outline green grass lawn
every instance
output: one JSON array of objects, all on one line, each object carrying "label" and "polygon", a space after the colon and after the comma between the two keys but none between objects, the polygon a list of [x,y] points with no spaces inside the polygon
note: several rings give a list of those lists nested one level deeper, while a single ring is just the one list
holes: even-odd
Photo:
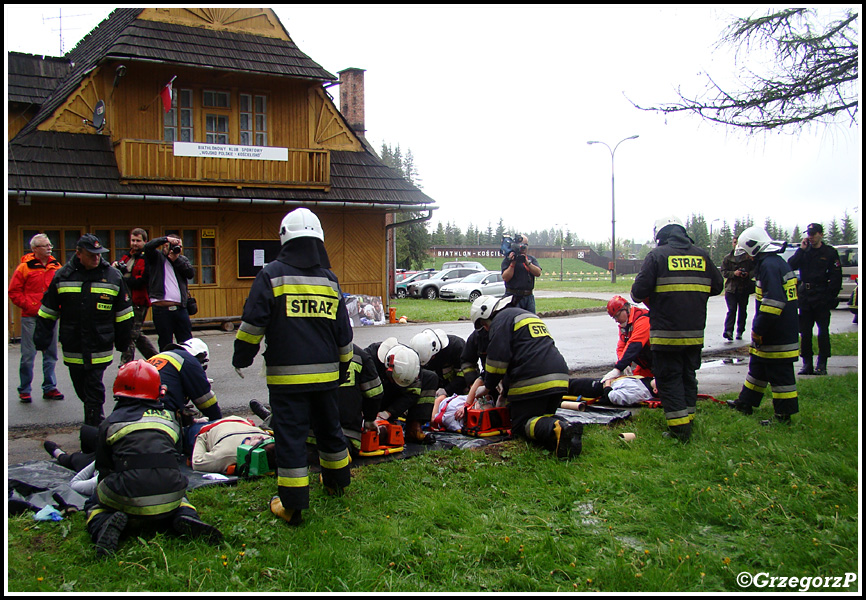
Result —
[{"label": "green grass lawn", "polygon": [[[858,376],[851,374],[799,380],[800,411],[791,426],[760,424],[773,416],[769,396],[753,416],[744,416],[709,400],[700,403],[692,442],[686,445],[661,437],[665,424],[661,410],[644,409],[620,427],[587,426],[582,456],[566,463],[517,439],[478,450],[435,451],[422,456],[353,469],[353,483],[343,498],[326,497],[315,477],[303,527],[293,528],[270,515],[265,505],[277,487],[272,477],[240,482],[237,486],[194,490],[188,496],[205,520],[218,526],[227,538],[218,546],[147,532],[125,538],[113,559],[97,561],[80,512],[60,522],[35,522],[28,515],[8,518],[8,590],[15,592],[438,592],[741,591],[736,579],[740,572],[782,577],[840,577],[859,572],[858,435]],[[637,434],[635,441],[623,443],[617,435],[626,430]],[[750,587],[749,591],[784,591],[780,589]]]},{"label": "green grass lawn", "polygon": [[[398,319],[405,314],[409,322],[432,322],[468,320],[470,311],[471,303],[467,301],[454,301],[405,298],[392,300],[390,305],[396,308],[396,315]],[[536,298],[536,310],[540,313],[557,310],[566,310],[607,306],[605,302],[597,300],[577,298]]]}]

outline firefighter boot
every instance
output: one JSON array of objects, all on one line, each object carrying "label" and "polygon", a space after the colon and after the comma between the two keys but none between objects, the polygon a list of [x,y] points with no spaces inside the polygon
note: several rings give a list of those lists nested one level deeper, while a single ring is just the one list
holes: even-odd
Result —
[{"label": "firefighter boot", "polygon": [[815,373],[813,369],[812,360],[810,357],[809,359],[803,358],[803,366],[799,372],[798,370],[798,375],[814,375]]},{"label": "firefighter boot", "polygon": [[663,434],[667,437],[675,438],[684,443],[688,442],[690,439],[692,431],[692,422],[686,424],[680,425],[669,426],[669,430]]},{"label": "firefighter boot", "polygon": [[291,525],[296,526],[302,525],[301,510],[297,509],[288,509],[284,508],[279,496],[275,496],[270,499],[269,507],[271,512]]},{"label": "firefighter boot", "polygon": [[182,535],[186,535],[192,538],[203,538],[212,543],[219,543],[223,538],[222,534],[217,528],[202,521],[191,515],[184,514],[178,516],[173,519],[172,526],[175,531]]},{"label": "firefighter boot", "polygon": [[560,459],[575,458],[580,455],[582,448],[582,443],[583,423],[570,423],[557,420],[553,427],[553,432],[556,437],[555,455]]},{"label": "firefighter boot", "polygon": [[814,371],[814,375],[827,375],[827,358],[822,357],[818,356],[816,365]]},{"label": "firefighter boot", "polygon": [[128,522],[128,517],[126,513],[122,512],[116,512],[109,517],[102,526],[97,535],[95,542],[97,556],[100,557],[108,556],[115,553],[119,544],[120,537]]},{"label": "firefighter boot", "polygon": [[729,408],[736,410],[741,413],[745,415],[753,415],[753,410],[751,406],[742,403],[738,400],[728,400],[726,403]]}]

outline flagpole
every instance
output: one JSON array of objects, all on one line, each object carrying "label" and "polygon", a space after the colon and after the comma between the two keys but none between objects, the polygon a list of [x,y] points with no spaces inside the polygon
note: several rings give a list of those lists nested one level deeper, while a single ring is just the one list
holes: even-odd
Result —
[{"label": "flagpole", "polygon": [[140,107],[140,111],[144,111],[148,110],[155,100],[161,97],[162,91],[165,87],[170,86],[177,77],[178,76],[173,76],[170,81],[166,84],[154,98],[145,105]]}]

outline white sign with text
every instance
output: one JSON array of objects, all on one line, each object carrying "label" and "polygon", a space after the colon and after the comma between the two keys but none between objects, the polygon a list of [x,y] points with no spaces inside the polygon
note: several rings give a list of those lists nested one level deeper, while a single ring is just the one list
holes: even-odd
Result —
[{"label": "white sign with text", "polygon": [[173,145],[173,152],[175,156],[192,157],[205,157],[239,159],[262,160],[288,161],[288,148],[213,144],[181,142],[175,141]]}]

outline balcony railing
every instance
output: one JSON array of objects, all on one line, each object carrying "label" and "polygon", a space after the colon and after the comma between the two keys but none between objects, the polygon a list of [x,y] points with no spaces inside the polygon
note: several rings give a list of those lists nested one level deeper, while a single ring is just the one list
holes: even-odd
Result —
[{"label": "balcony railing", "polygon": [[238,187],[267,187],[328,189],[330,185],[330,158],[328,150],[306,149],[288,149],[288,161],[235,159],[230,158],[174,156],[172,143],[145,140],[123,139],[114,143],[116,158],[122,183],[153,182],[189,185],[230,185]]}]

